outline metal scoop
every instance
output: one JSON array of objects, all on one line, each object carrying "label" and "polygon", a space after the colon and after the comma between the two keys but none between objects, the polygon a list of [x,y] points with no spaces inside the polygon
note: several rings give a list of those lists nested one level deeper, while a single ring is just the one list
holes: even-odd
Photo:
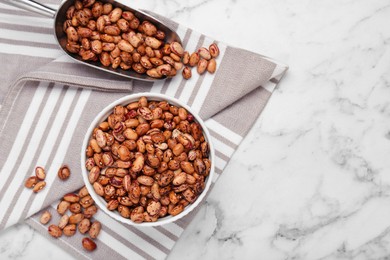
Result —
[{"label": "metal scoop", "polygon": [[[32,0],[3,0],[4,3],[11,5],[46,16],[47,17],[54,18],[54,29],[56,38],[63,51],[75,60],[86,65],[111,73],[133,79],[148,81],[162,80],[166,78],[154,78],[150,77],[146,74],[140,74],[132,70],[123,70],[119,68],[115,69],[103,66],[99,61],[83,61],[80,56],[76,54],[70,53],[66,50],[67,38],[65,33],[63,30],[63,25],[66,20],[66,12],[70,6],[74,4],[75,0],[68,0],[63,2],[57,11],[47,6],[41,4]],[[176,32],[171,29],[166,25],[157,19],[141,11],[134,9],[112,0],[98,0],[103,3],[110,3],[114,6],[120,8],[124,11],[130,11],[141,21],[149,21],[155,25],[160,30],[164,32],[166,36],[165,39],[166,42],[171,42],[175,41],[181,43],[180,37],[178,36]]]}]

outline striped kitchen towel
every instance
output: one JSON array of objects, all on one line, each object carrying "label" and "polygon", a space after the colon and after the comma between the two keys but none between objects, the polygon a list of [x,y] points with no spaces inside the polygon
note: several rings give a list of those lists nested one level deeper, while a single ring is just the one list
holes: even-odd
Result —
[{"label": "striped kitchen towel", "polygon": [[[217,180],[233,154],[263,109],[276,86],[286,71],[287,67],[261,55],[219,43],[220,55],[217,59],[218,68],[215,74],[194,75],[190,80],[184,80],[181,76],[153,83],[127,80],[75,63],[62,53],[56,43],[51,31],[52,21],[0,3],[0,59],[5,65],[0,76],[0,107],[0,175],[2,179],[0,183],[0,231],[18,222],[24,221],[43,234],[47,236],[47,226],[40,225],[39,218],[41,210],[50,210],[53,214],[52,223],[58,223],[58,216],[55,212],[56,205],[64,194],[75,191],[83,186],[80,161],[81,144],[87,129],[96,114],[109,103],[130,93],[149,92],[163,93],[177,98],[191,106],[204,120],[211,134],[216,151],[215,169],[216,173],[213,183]],[[125,225],[115,221],[100,211],[93,217],[103,223],[103,229],[97,240],[98,249],[91,253],[86,252],[81,245],[81,235],[51,239],[79,259],[164,259],[196,213],[196,211],[173,223],[158,227],[137,227]],[[201,46],[209,46],[214,40],[170,21],[183,41],[185,49],[192,52]],[[33,174],[36,165],[45,167],[47,187],[36,195],[29,190],[24,188],[24,180]],[[72,172],[71,178],[65,182],[59,181],[55,174],[62,164],[68,164]],[[57,7],[58,1],[52,0],[51,5]]]}]

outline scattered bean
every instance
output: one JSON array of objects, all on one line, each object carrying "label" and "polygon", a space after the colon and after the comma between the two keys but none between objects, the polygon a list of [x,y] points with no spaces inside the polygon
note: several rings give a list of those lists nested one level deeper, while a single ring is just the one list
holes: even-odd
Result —
[{"label": "scattered bean", "polygon": [[96,248],[97,247],[95,242],[93,241],[89,238],[86,237],[82,239],[82,245],[86,250],[90,251],[94,251]]},{"label": "scattered bean", "polygon": [[45,225],[50,221],[51,217],[51,215],[49,211],[46,211],[41,215],[40,222]]}]

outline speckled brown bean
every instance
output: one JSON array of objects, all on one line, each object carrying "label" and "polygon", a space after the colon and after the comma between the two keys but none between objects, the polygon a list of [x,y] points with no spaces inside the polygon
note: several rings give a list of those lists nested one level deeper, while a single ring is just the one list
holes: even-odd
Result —
[{"label": "speckled brown bean", "polygon": [[97,213],[98,209],[95,205],[92,205],[90,206],[85,209],[84,209],[83,213],[85,217],[86,218],[90,218]]},{"label": "speckled brown bean", "polygon": [[79,37],[76,30],[73,26],[71,26],[67,28],[66,31],[68,41],[75,42],[77,42],[79,38]]},{"label": "speckled brown bean", "polygon": [[90,145],[95,153],[99,153],[101,152],[101,148],[98,144],[96,140],[97,139],[91,139],[90,141]]},{"label": "speckled brown bean", "polygon": [[[119,36],[121,32],[120,28],[118,26],[114,25],[108,25],[104,27],[103,32],[109,35],[114,36]],[[113,42],[116,42],[115,39],[116,38],[113,38]]]},{"label": "speckled brown bean", "polygon": [[118,206],[118,211],[122,217],[126,218],[130,218],[130,210],[127,206],[121,205]]},{"label": "speckled brown bean", "polygon": [[39,181],[38,184],[37,182],[33,188],[33,192],[36,193],[40,192],[46,185],[46,182],[44,181]]},{"label": "speckled brown bean", "polygon": [[76,43],[72,42],[68,42],[65,47],[66,47],[67,51],[69,51],[71,53],[79,53],[80,49],[80,45]]},{"label": "speckled brown bean", "polygon": [[191,162],[184,161],[183,160],[180,164],[182,170],[189,174],[195,173],[193,172],[195,171],[193,166]]},{"label": "speckled brown bean", "polygon": [[137,206],[139,207],[134,208],[131,213],[130,219],[135,222],[138,223],[140,223],[144,221],[144,217],[143,212],[144,214],[144,208],[141,206]]},{"label": "speckled brown bean", "polygon": [[135,172],[140,172],[142,169],[144,165],[144,161],[145,161],[143,156],[140,156],[138,157],[134,160],[133,165],[131,168],[132,171]]},{"label": "speckled brown bean", "polygon": [[67,215],[63,215],[60,219],[58,225],[58,226],[60,229],[64,229],[65,226],[68,225],[69,220],[69,216]]},{"label": "speckled brown bean", "polygon": [[130,53],[131,52],[135,49],[134,48],[128,41],[122,40],[120,41],[119,41],[118,45],[117,45],[120,50]]},{"label": "speckled brown bean", "polygon": [[93,185],[94,190],[99,196],[103,196],[104,194],[104,189],[102,185],[98,182],[94,182]]},{"label": "speckled brown bean", "polygon": [[154,180],[153,178],[149,176],[142,175],[138,177],[137,180],[140,184],[147,186],[152,186],[153,182],[154,184]]},{"label": "speckled brown bean", "polygon": [[88,28],[84,27],[80,27],[77,29],[77,33],[80,38],[90,38],[92,34],[92,30]]},{"label": "speckled brown bean", "polygon": [[179,62],[181,60],[180,56],[175,53],[171,52],[171,54],[169,55],[175,62]]},{"label": "speckled brown bean", "polygon": [[139,19],[135,17],[129,22],[129,24],[130,28],[134,30],[135,30],[139,27],[140,23]]},{"label": "speckled brown bean", "polygon": [[148,47],[149,46],[154,49],[158,49],[161,45],[163,43],[159,40],[153,37],[149,37],[149,36],[145,38],[145,43]]},{"label": "speckled brown bean", "polygon": [[207,60],[202,58],[202,59],[199,60],[197,67],[197,71],[199,74],[203,74],[206,70],[208,65],[208,61]]},{"label": "speckled brown bean", "polygon": [[67,9],[66,13],[66,17],[67,19],[71,19],[73,16],[76,9],[75,10],[75,6],[71,6]]},{"label": "speckled brown bean", "polygon": [[97,247],[95,242],[90,239],[86,237],[82,239],[82,246],[88,251],[94,251],[96,248]]},{"label": "speckled brown bean", "polygon": [[192,53],[189,60],[189,65],[192,67],[197,66],[198,62],[199,62],[200,58],[199,54],[195,52],[196,53]]},{"label": "speckled brown bean", "polygon": [[102,225],[101,224],[99,221],[94,221],[96,222],[93,222],[89,230],[89,234],[91,238],[96,239],[99,234],[101,230]]},{"label": "speckled brown bean", "polygon": [[88,195],[89,195],[89,193],[86,187],[87,186],[83,186],[79,191],[78,194],[80,198],[82,198]]},{"label": "speckled brown bean", "polygon": [[59,169],[57,174],[59,178],[59,179],[63,180],[67,180],[70,177],[71,173],[69,168],[67,168],[69,167],[65,165],[63,166]]},{"label": "speckled brown bean", "polygon": [[70,237],[68,236],[73,236],[76,232],[77,228],[76,230],[76,225],[74,224],[70,224],[66,226],[65,226],[63,230],[63,233],[64,235]]},{"label": "speckled brown bean", "polygon": [[156,68],[158,73],[165,76],[169,75],[172,69],[172,67],[168,64],[164,64],[162,65],[161,65]]},{"label": "speckled brown bean", "polygon": [[94,201],[90,195],[88,195],[86,196],[81,198],[79,204],[80,202],[80,205],[84,208],[86,208],[92,205],[93,203],[94,205]]},{"label": "speckled brown bean", "polygon": [[122,9],[120,8],[116,8],[114,9],[110,12],[108,16],[109,16],[109,18],[110,22],[115,23],[119,20],[122,15]]},{"label": "speckled brown bean", "polygon": [[90,220],[87,218],[83,219],[78,225],[78,229],[81,234],[85,234],[86,233],[90,230],[91,224]]},{"label": "speckled brown bean", "polygon": [[179,214],[184,210],[184,206],[182,204],[178,204],[175,206],[169,211],[167,212],[173,216],[175,216]]},{"label": "speckled brown bean", "polygon": [[161,196],[159,192],[160,187],[159,186],[157,182],[155,182],[151,187],[151,193],[154,199],[156,200],[160,200]]},{"label": "speckled brown bean", "polygon": [[156,35],[157,31],[157,30],[156,26],[155,26],[151,23],[147,21],[145,21],[141,24],[143,32],[148,36],[152,36]]},{"label": "speckled brown bean", "polygon": [[209,50],[211,57],[215,58],[218,57],[220,52],[218,47],[217,44],[214,43],[209,46]]},{"label": "speckled brown bean", "polygon": [[40,219],[40,223],[43,223],[41,224],[46,225],[51,219],[51,213],[49,211],[45,211],[41,216]]},{"label": "speckled brown bean", "polygon": [[135,18],[133,17],[135,17],[133,13],[129,11],[124,11],[123,13],[122,11],[122,16],[125,20],[129,21],[133,19]]},{"label": "speckled brown bean", "polygon": [[107,15],[112,11],[113,7],[111,3],[106,3],[103,5],[103,9],[102,13],[105,15]]},{"label": "speckled brown bean", "polygon": [[152,199],[152,201],[148,203],[147,208],[147,212],[152,216],[154,216],[159,213],[159,212],[161,208],[161,203],[159,202],[153,201]]},{"label": "speckled brown bean", "polygon": [[153,78],[161,78],[162,76],[162,75],[158,73],[157,69],[153,68],[151,69],[149,69],[146,71],[147,75]]},{"label": "speckled brown bean", "polygon": [[188,51],[185,51],[183,54],[182,61],[184,65],[187,65],[188,64],[190,59],[190,55]]},{"label": "speckled brown bean", "polygon": [[107,204],[107,206],[106,204],[108,210],[112,211],[118,208],[119,204],[118,200],[112,199],[114,200],[110,200]]},{"label": "speckled brown bean", "polygon": [[90,43],[89,39],[85,38],[82,38],[81,43],[82,48],[86,50],[90,50],[91,46],[91,41]]},{"label": "speckled brown bean", "polygon": [[201,47],[198,51],[198,53],[201,59],[202,58],[206,60],[210,60],[211,58],[211,57],[210,53],[208,49],[204,47]]},{"label": "speckled brown bean", "polygon": [[170,45],[171,50],[172,52],[180,57],[183,56],[184,52],[184,50],[181,44],[177,42],[172,42]]},{"label": "speckled brown bean", "polygon": [[122,18],[117,21],[117,25],[122,32],[127,32],[129,29],[130,28],[129,23],[128,21]]},{"label": "speckled brown bean", "polygon": [[25,182],[25,187],[28,188],[33,188],[39,181],[39,180],[36,176],[32,176],[28,178],[27,179]]},{"label": "speckled brown bean", "polygon": [[85,152],[86,152],[86,155],[88,158],[93,157],[94,152],[91,146],[89,145],[88,145]]},{"label": "speckled brown bean", "polygon": [[163,31],[159,30],[158,29],[154,35],[157,39],[162,40],[164,40],[166,35],[165,34]]},{"label": "speckled brown bean", "polygon": [[82,213],[78,213],[76,214],[72,214],[69,218],[69,223],[72,224],[77,224],[83,220],[84,219],[84,215]]},{"label": "speckled brown bean", "polygon": [[174,185],[178,185],[177,186],[182,184],[185,183],[186,179],[186,174],[185,172],[181,172],[175,176],[172,182]]},{"label": "speckled brown bean", "polygon": [[80,199],[78,195],[73,193],[67,193],[69,194],[65,194],[63,198],[63,200],[67,201],[71,203],[74,203],[79,202],[79,198]]},{"label": "speckled brown bean", "polygon": [[90,37],[92,37],[93,34],[98,32],[96,31],[97,27],[96,22],[95,20],[89,20],[88,24],[87,25],[87,26],[92,32]]},{"label": "speckled brown bean", "polygon": [[179,143],[175,145],[172,149],[173,154],[176,156],[180,155],[184,150],[184,146],[180,143]]},{"label": "speckled brown bean", "polygon": [[100,17],[103,13],[103,4],[101,2],[98,2],[94,3],[91,10],[92,12],[93,17],[96,18]]},{"label": "speckled brown bean", "polygon": [[212,74],[216,71],[216,60],[213,58],[209,60],[207,67],[207,71]]},{"label": "speckled brown bean", "polygon": [[161,175],[159,182],[158,182],[160,186],[166,186],[171,183],[174,178],[174,176],[173,171],[170,170],[163,172]]},{"label": "speckled brown bean", "polygon": [[139,63],[135,63],[133,64],[132,64],[131,68],[136,72],[140,74],[144,74],[146,71],[146,69]]},{"label": "speckled brown bean", "polygon": [[43,167],[37,166],[35,169],[35,173],[36,177],[40,180],[44,180],[46,176],[46,175],[45,171]]},{"label": "speckled brown bean", "polygon": [[48,232],[52,237],[57,238],[61,236],[62,235],[62,231],[58,226],[54,225],[50,225],[48,228]]},{"label": "speckled brown bean", "polygon": [[72,203],[69,207],[69,209],[71,212],[77,214],[75,213],[80,213],[81,211],[81,205],[78,203]]},{"label": "speckled brown bean", "polygon": [[100,168],[98,166],[94,166],[90,171],[88,177],[90,183],[92,184],[97,181],[98,178],[100,174]]}]

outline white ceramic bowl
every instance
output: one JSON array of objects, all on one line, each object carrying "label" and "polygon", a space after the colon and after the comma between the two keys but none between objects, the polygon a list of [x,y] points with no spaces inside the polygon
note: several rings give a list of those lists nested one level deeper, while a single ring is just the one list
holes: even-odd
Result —
[{"label": "white ceramic bowl", "polygon": [[[202,119],[188,106],[179,100],[162,94],[146,93],[139,93],[126,96],[115,101],[110,104],[101,111],[97,115],[91,124],[83,141],[81,152],[81,167],[83,180],[90,194],[99,208],[111,217],[119,221],[130,225],[139,226],[157,226],[167,224],[175,221],[183,217],[193,210],[204,198],[211,184],[213,178],[215,161],[214,148],[208,131]],[[118,211],[111,211],[106,208],[106,201],[100,196],[96,194],[88,179],[88,172],[85,166],[86,156],[85,151],[90,139],[93,129],[106,119],[113,111],[114,107],[118,105],[125,105],[140,100],[138,99],[144,95],[150,101],[160,101],[164,100],[174,105],[185,108],[190,113],[194,116],[195,119],[202,127],[205,138],[209,144],[209,157],[211,164],[211,169],[209,174],[205,181],[206,185],[204,191],[202,192],[194,203],[190,204],[179,214],[175,216],[168,215],[162,218],[160,218],[155,222],[148,222],[136,223],[121,216]]]}]

